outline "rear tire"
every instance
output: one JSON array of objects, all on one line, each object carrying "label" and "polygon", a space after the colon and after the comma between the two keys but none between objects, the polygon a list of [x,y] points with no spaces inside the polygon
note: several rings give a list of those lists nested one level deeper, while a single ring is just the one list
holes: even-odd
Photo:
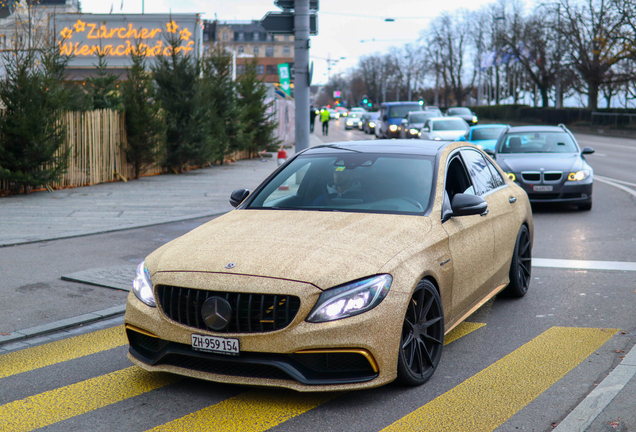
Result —
[{"label": "rear tire", "polygon": [[409,386],[416,386],[424,384],[435,372],[441,358],[444,339],[444,319],[441,298],[435,286],[428,280],[422,280],[418,284],[409,302],[404,320],[400,342],[397,369],[397,383]]},{"label": "rear tire", "polygon": [[530,239],[529,231],[526,225],[522,225],[520,229],[517,237],[510,268],[509,277],[510,281],[509,285],[505,288],[504,293],[510,297],[519,298],[524,296],[528,290],[531,278],[531,255],[532,245]]}]

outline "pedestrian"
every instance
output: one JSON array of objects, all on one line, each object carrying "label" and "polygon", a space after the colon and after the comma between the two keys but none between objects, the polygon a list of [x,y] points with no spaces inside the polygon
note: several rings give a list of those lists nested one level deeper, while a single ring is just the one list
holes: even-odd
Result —
[{"label": "pedestrian", "polygon": [[316,113],[315,107],[312,104],[310,107],[310,133],[313,133],[314,129],[314,128]]},{"label": "pedestrian", "polygon": [[320,118],[322,122],[322,133],[324,136],[328,135],[328,126],[330,118],[330,115],[329,110],[325,108],[325,109],[321,110]]}]

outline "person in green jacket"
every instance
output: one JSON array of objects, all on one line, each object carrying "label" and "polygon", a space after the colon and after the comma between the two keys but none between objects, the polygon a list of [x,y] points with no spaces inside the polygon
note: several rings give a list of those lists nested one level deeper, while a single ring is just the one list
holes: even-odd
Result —
[{"label": "person in green jacket", "polygon": [[328,126],[330,118],[330,113],[328,109],[322,109],[320,115],[320,119],[322,123],[322,134],[324,135],[328,135]]}]

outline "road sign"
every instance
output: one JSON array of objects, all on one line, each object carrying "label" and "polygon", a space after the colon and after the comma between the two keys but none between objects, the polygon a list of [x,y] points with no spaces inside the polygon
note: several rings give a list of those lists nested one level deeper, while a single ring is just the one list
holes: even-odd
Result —
[{"label": "road sign", "polygon": [[289,67],[288,63],[284,63],[278,65],[279,78],[281,87],[286,94],[290,95],[290,74]]},{"label": "road sign", "polygon": [[[293,10],[295,7],[295,0],[275,0],[273,4],[283,10]],[[310,10],[315,10],[315,11],[319,10],[319,0],[310,0],[309,2],[309,6]]]},{"label": "road sign", "polygon": [[[290,11],[285,11],[283,12],[268,12],[261,20],[261,26],[268,32],[274,34],[294,34],[294,13]],[[318,35],[317,24],[317,15],[313,12],[310,16],[310,35]]]}]

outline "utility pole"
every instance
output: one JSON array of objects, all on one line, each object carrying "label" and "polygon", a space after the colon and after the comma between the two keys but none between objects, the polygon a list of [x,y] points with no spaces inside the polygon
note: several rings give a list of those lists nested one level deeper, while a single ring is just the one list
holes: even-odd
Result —
[{"label": "utility pole", "polygon": [[295,0],[294,27],[294,46],[295,50],[294,54],[295,70],[294,86],[295,108],[295,151],[297,153],[309,147],[309,79],[310,17],[309,0]]}]

